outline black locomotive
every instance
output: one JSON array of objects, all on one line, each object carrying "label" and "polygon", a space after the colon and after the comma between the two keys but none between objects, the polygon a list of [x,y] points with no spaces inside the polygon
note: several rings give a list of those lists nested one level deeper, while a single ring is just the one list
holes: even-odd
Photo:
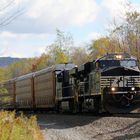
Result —
[{"label": "black locomotive", "polygon": [[81,112],[85,111],[102,112],[118,113],[135,112],[140,112],[140,71],[138,67],[138,62],[136,58],[125,53],[119,54],[108,54],[94,61],[86,63],[78,67],[73,64],[60,64],[44,69],[40,71],[21,76],[17,78],[1,83],[1,87],[7,89],[7,93],[0,95],[0,102],[1,108],[21,109],[30,109],[34,110],[39,109],[52,109],[57,111],[64,110],[68,110],[72,112]]},{"label": "black locomotive", "polygon": [[[82,65],[77,68],[72,69],[68,71],[63,71],[63,76],[64,80],[60,81],[64,84],[62,84],[63,94],[66,95],[65,93],[69,93],[67,97],[69,102],[70,109],[75,110],[81,111],[90,110],[96,112],[102,112],[106,111],[112,113],[121,113],[136,112],[140,112],[140,71],[138,67],[138,60],[134,57],[126,53],[122,53],[116,54],[118,53],[114,54],[107,54],[104,56],[92,62],[88,62]],[[67,79],[67,82],[64,81]],[[66,84],[67,86],[64,85]]]}]

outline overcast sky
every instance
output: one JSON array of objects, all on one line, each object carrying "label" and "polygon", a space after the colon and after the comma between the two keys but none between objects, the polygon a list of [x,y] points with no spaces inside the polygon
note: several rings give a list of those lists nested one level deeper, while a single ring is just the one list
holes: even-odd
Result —
[{"label": "overcast sky", "polygon": [[[97,38],[103,35],[107,34],[107,29],[109,25],[114,18],[118,20],[124,11],[124,7],[126,0],[1,0],[0,11],[0,21],[2,21],[14,14],[16,18],[12,22],[6,26],[0,26],[0,56],[23,57],[31,57],[38,56],[45,51],[46,46],[50,44],[55,40],[56,34],[56,29],[59,29],[65,32],[70,32],[72,35],[76,44],[89,43],[92,39]],[[132,4],[137,8],[139,8],[140,2],[139,0],[131,0]],[[10,6],[6,5],[11,1]]]}]

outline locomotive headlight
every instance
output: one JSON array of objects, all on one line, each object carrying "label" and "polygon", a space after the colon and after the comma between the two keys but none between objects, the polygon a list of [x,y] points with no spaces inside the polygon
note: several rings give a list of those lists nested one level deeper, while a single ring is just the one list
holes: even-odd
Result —
[{"label": "locomotive headlight", "polygon": [[122,55],[116,55],[117,60],[118,59],[122,59]]},{"label": "locomotive headlight", "polygon": [[115,87],[112,87],[111,90],[112,91],[114,92],[116,90]]},{"label": "locomotive headlight", "polygon": [[131,90],[134,91],[135,89],[135,87],[132,87]]}]

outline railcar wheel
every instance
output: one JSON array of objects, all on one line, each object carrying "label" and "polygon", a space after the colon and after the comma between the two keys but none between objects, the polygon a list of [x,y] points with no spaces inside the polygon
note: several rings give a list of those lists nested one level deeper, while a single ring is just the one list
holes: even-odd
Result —
[{"label": "railcar wheel", "polygon": [[79,100],[78,109],[79,113],[82,113],[83,109],[83,103],[84,101],[83,100]]},{"label": "railcar wheel", "polygon": [[62,102],[58,101],[55,106],[55,111],[58,113],[60,113],[61,109],[61,103]]}]

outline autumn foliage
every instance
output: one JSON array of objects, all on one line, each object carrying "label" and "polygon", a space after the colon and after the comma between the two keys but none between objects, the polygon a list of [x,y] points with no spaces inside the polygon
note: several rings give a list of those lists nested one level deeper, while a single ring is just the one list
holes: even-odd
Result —
[{"label": "autumn foliage", "polygon": [[24,139],[31,140],[43,140],[43,136],[38,125],[37,124],[36,118],[37,117],[33,116],[29,118],[28,118],[24,116],[23,115],[23,114],[17,117],[16,116],[15,112],[1,111],[0,114],[0,140],[26,140]]}]

